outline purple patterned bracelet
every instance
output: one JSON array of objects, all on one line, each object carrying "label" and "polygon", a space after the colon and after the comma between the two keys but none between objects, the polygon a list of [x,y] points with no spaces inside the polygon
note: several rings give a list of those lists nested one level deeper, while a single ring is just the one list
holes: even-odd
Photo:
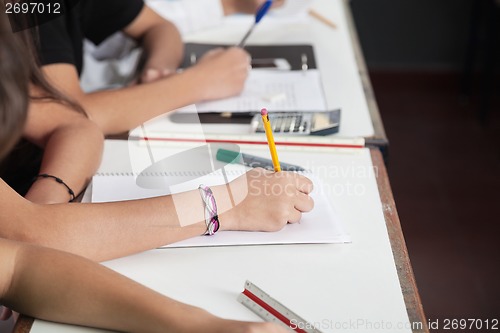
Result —
[{"label": "purple patterned bracelet", "polygon": [[205,221],[207,228],[207,230],[204,235],[208,235],[211,236],[215,234],[219,230],[220,224],[217,212],[217,207],[215,199],[213,193],[209,187],[204,185],[200,185],[199,190],[203,201],[205,205]]}]

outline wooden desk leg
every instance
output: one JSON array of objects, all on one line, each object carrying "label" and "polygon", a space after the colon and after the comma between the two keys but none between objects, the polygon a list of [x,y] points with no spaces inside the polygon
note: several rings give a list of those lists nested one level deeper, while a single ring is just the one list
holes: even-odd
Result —
[{"label": "wooden desk leg", "polygon": [[[371,149],[371,156],[377,178],[377,182],[379,190],[385,218],[394,258],[410,322],[414,325],[413,332],[429,332],[425,315],[419,294],[408,253],[400,222],[391,188],[387,172],[381,152],[377,149]],[[419,328],[418,322],[422,324]]]}]

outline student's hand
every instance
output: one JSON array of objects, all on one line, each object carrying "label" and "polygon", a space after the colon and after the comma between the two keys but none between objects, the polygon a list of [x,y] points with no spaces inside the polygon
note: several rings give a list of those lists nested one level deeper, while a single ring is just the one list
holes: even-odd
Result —
[{"label": "student's hand", "polygon": [[228,49],[217,49],[207,52],[199,61],[196,65],[185,71],[193,76],[192,80],[194,88],[199,89],[200,100],[209,100],[220,99],[234,96],[241,93],[251,68],[251,59],[249,54],[241,48],[232,47]]},{"label": "student's hand", "polygon": [[288,223],[298,223],[302,217],[302,213],[311,211],[314,206],[314,201],[309,195],[313,188],[313,184],[307,177],[291,172],[282,172],[274,173],[257,167],[228,184],[236,207],[220,214],[220,221],[222,230],[261,231],[271,232],[280,230]]},{"label": "student's hand", "polygon": [[[221,0],[221,4],[222,4],[225,15],[229,15],[237,13],[243,13],[254,14],[257,10],[266,0]],[[285,0],[274,0],[272,8],[280,7],[284,4]]]}]

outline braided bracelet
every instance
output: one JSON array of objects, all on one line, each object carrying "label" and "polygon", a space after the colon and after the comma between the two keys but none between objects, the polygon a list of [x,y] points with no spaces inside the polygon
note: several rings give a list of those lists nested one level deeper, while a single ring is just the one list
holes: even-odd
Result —
[{"label": "braided bracelet", "polygon": [[40,174],[36,176],[35,176],[33,180],[33,182],[34,182],[40,178],[45,178],[43,179],[49,178],[53,179],[58,183],[64,186],[67,190],[70,196],[70,198],[69,202],[73,202],[75,198],[75,194],[73,190],[61,179],[55,176],[47,174]]},{"label": "braided bracelet", "polygon": [[207,228],[207,230],[204,235],[208,235],[211,236],[215,234],[219,230],[220,224],[219,219],[217,213],[217,207],[214,195],[210,188],[204,185],[200,185],[199,190],[203,201],[205,205],[205,221]]}]

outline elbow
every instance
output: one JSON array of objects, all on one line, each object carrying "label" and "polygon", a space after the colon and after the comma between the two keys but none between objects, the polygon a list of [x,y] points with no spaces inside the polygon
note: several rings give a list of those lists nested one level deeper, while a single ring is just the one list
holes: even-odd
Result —
[{"label": "elbow", "polygon": [[100,152],[102,152],[103,147],[105,138],[102,130],[97,123],[94,122],[90,120],[87,120],[82,123],[79,127],[85,136],[83,137],[89,138],[87,139],[92,140],[92,144],[94,148]]},{"label": "elbow", "polygon": [[80,118],[79,120],[72,123],[64,129],[64,132],[70,133],[72,137],[79,138],[84,138],[85,144],[87,146],[91,146],[94,153],[102,153],[104,142],[104,135],[102,130],[100,126],[95,122],[90,119],[84,118]]}]

